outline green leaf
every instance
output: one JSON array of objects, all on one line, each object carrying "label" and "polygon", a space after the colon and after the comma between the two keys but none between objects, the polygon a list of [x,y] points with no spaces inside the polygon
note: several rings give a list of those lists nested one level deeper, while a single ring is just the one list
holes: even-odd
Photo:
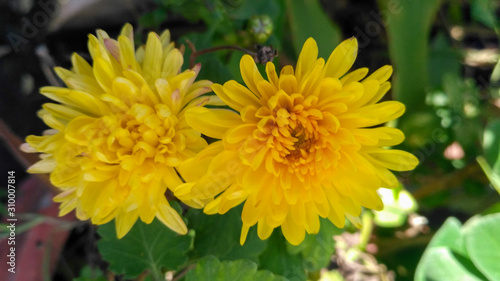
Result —
[{"label": "green leaf", "polygon": [[484,276],[476,267],[469,257],[470,254],[468,245],[466,248],[466,240],[470,232],[471,227],[478,218],[472,218],[463,228],[459,221],[452,217],[447,219],[442,226],[434,236],[423,255],[416,269],[415,278],[416,281],[431,280],[486,280]]},{"label": "green leaf", "polygon": [[436,36],[431,44],[430,48],[428,68],[429,86],[433,88],[437,88],[442,85],[443,79],[445,74],[451,74],[457,77],[461,74],[461,57],[458,51],[452,48],[451,44],[447,36],[444,32],[439,32]]},{"label": "green leaf", "polygon": [[304,268],[308,271],[314,272],[326,267],[330,262],[332,254],[335,252],[335,242],[333,239],[333,235],[339,235],[343,231],[335,227],[329,220],[321,218],[321,227],[319,233],[314,235],[310,234],[307,235],[302,243],[296,246],[288,244],[288,251],[292,254],[300,253],[304,261]]},{"label": "green leaf", "polygon": [[476,159],[477,161],[480,165],[489,180],[491,184],[497,191],[500,195],[500,174],[493,171],[493,170],[483,156],[478,156]]},{"label": "green leaf", "polygon": [[497,119],[488,123],[484,131],[483,138],[483,150],[484,156],[477,157],[478,162],[487,176],[494,188],[500,193],[500,119]]},{"label": "green leaf", "polygon": [[493,84],[500,82],[500,59],[499,59],[496,64],[492,72],[490,79],[490,83]]},{"label": "green leaf", "polygon": [[290,25],[294,48],[297,54],[300,52],[304,43],[309,37],[313,37],[317,42],[319,50],[319,56],[327,59],[335,46],[337,46],[341,41],[341,34],[339,29],[328,17],[325,13],[318,0],[286,0]]},{"label": "green leaf", "polygon": [[207,54],[207,56],[202,64],[202,67],[199,75],[200,79],[207,79],[213,82],[220,83],[224,83],[232,79],[233,79],[230,69],[225,65],[218,59]]},{"label": "green leaf", "polygon": [[194,248],[193,252],[195,257],[201,257],[213,255],[222,260],[248,259],[253,261],[258,262],[258,256],[264,251],[267,242],[259,239],[254,228],[249,233],[245,244],[241,247],[239,241],[242,224],[240,216],[242,207],[240,206],[232,209],[223,215],[206,215],[200,210],[190,209],[187,214],[189,221],[189,228],[195,230]]},{"label": "green leaf", "polygon": [[264,270],[257,270],[257,264],[248,260],[241,260],[220,262],[218,259],[212,256],[208,256],[200,260],[195,268],[189,271],[186,276],[186,281],[231,281],[235,280],[242,281],[252,281],[256,280],[261,281],[286,281],[286,278],[272,274],[271,272]]},{"label": "green leaf", "polygon": [[485,129],[483,137],[483,145],[484,155],[486,159],[491,166],[493,170],[500,175],[500,119],[498,119],[488,123]]},{"label": "green leaf", "polygon": [[464,280],[476,281],[484,280],[470,272],[474,270],[473,266],[469,260],[458,255],[446,247],[436,247],[428,250],[424,255],[425,259],[423,258],[419,264],[415,278],[416,281],[425,280]]},{"label": "green leaf", "polygon": [[483,24],[492,29],[495,29],[498,25],[498,21],[495,12],[498,7],[498,4],[491,0],[471,0],[471,15],[473,19]]},{"label": "green leaf", "polygon": [[107,281],[102,272],[100,269],[90,267],[90,266],[87,265],[82,268],[80,272],[80,276],[78,278],[74,278],[73,281]]},{"label": "green leaf", "polygon": [[467,226],[466,243],[466,247],[473,264],[490,280],[500,280],[500,268],[499,264],[500,260],[500,241],[499,237],[500,229],[500,213],[485,216],[473,221]]},{"label": "green leaf", "polygon": [[405,1],[382,0],[378,0],[380,10],[386,14],[386,19],[385,24],[388,32],[390,57],[394,66],[395,72],[393,80],[394,85],[393,90],[395,97],[406,105],[407,112],[413,112],[425,106],[425,94],[429,79],[428,74],[429,37],[431,27],[441,2],[440,0]]},{"label": "green leaf", "polygon": [[464,254],[464,247],[463,242],[461,236],[461,229],[462,225],[460,221],[453,217],[449,217],[444,223],[438,231],[434,236],[430,243],[429,242],[428,248],[441,247],[446,247],[451,249],[457,252]]},{"label": "green leaf", "polygon": [[123,274],[126,279],[134,278],[146,270],[150,270],[155,280],[160,279],[162,270],[175,270],[184,265],[188,258],[186,254],[192,242],[192,237],[189,235],[179,235],[168,228],[156,219],[150,224],[146,224],[139,220],[136,223],[127,235],[121,239],[117,239],[114,225],[114,221],[99,227],[98,233],[101,237],[98,243],[98,248],[104,259],[109,262],[111,271],[117,274]]},{"label": "green leaf", "polygon": [[300,255],[288,253],[284,235],[279,231],[275,230],[269,239],[266,250],[259,256],[261,268],[266,269],[272,272],[283,276],[291,280],[306,280],[306,275],[303,266],[303,260]]},{"label": "green leaf", "polygon": [[147,28],[154,28],[158,27],[166,20],[167,16],[167,12],[166,10],[162,8],[158,8],[151,12],[145,14],[139,18],[139,23],[142,27]]},{"label": "green leaf", "polygon": [[268,15],[272,18],[276,18],[280,11],[280,7],[276,1],[262,0],[254,0],[250,1],[243,1],[242,5],[236,9],[232,11],[229,16],[234,19],[246,20],[255,15],[259,15],[264,14]]}]

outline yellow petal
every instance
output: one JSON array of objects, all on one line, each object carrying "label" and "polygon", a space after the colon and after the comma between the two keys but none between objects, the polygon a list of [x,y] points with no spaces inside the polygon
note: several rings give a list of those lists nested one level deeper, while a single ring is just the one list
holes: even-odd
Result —
[{"label": "yellow petal", "polygon": [[221,139],[227,130],[238,125],[242,124],[241,118],[238,114],[233,111],[224,109],[209,109],[201,107],[195,107],[187,110],[185,114],[186,120],[191,127],[196,130],[210,137],[215,138]]},{"label": "yellow petal", "polygon": [[112,65],[105,60],[100,57],[98,57],[94,59],[94,65],[93,69],[94,71],[94,75],[99,84],[104,90],[106,92],[110,92],[112,85],[113,80],[116,76],[113,68]]},{"label": "yellow petal", "polygon": [[272,233],[274,229],[275,228],[270,227],[263,219],[258,222],[257,231],[258,235],[261,240],[264,240],[268,238]]},{"label": "yellow petal", "polygon": [[242,77],[247,87],[256,95],[260,96],[257,86],[256,86],[263,78],[259,71],[258,70],[254,60],[250,55],[244,55],[241,60],[240,63],[240,68]]},{"label": "yellow petal", "polygon": [[246,240],[247,234],[248,236],[249,227],[250,226],[248,226],[244,224],[243,224],[240,237],[240,245],[244,245],[244,244]]},{"label": "yellow petal", "polygon": [[377,127],[379,128],[359,129],[353,131],[356,138],[361,144],[365,145],[376,146],[374,145],[381,146],[393,146],[399,144],[404,141],[405,137],[403,133],[399,129],[388,127]]},{"label": "yellow petal", "polygon": [[266,72],[268,79],[269,83],[271,83],[276,89],[278,86],[278,76],[274,65],[272,62],[268,62],[266,65]]},{"label": "yellow petal", "polygon": [[358,82],[366,76],[369,70],[369,69],[365,67],[366,68],[361,68],[353,71],[345,75],[340,79],[341,83],[345,85],[350,83],[353,82]]},{"label": "yellow petal", "polygon": [[344,41],[338,46],[334,50],[329,57],[325,66],[325,77],[330,77],[339,78],[345,74],[352,66],[357,56],[358,48],[358,43],[356,38],[352,37]]},{"label": "yellow petal", "polygon": [[171,207],[170,206],[166,200],[165,198],[161,204],[160,204],[159,208],[159,212],[157,213],[157,217],[161,222],[174,231],[178,233],[183,235],[187,233],[187,228],[184,222],[179,214]]},{"label": "yellow petal", "polygon": [[161,77],[169,77],[175,75],[179,73],[184,61],[181,52],[177,49],[172,49],[166,56],[162,69],[161,73]]},{"label": "yellow petal", "polygon": [[372,80],[370,79],[378,80],[379,84],[381,84],[388,80],[392,74],[393,73],[393,69],[392,66],[388,65],[386,65],[378,69],[364,80]]},{"label": "yellow petal", "polygon": [[133,39],[132,41],[129,37],[122,35],[118,37],[118,42],[120,49],[120,62],[123,69],[130,69],[136,71],[140,68],[135,58],[134,46]]},{"label": "yellow petal", "polygon": [[240,112],[246,105],[252,105],[256,107],[260,107],[260,103],[258,98],[250,91],[247,88],[233,80],[227,82],[223,85],[221,90],[221,86],[215,83],[212,87],[214,91],[220,98],[234,109]]},{"label": "yellow petal", "polygon": [[163,53],[162,51],[162,47],[161,43],[157,34],[151,31],[148,35],[142,68],[144,72],[144,76],[147,81],[154,81],[160,77],[160,73],[162,64],[158,62],[158,59],[162,58]]},{"label": "yellow petal", "polygon": [[137,210],[129,212],[122,210],[117,213],[115,220],[117,237],[120,239],[124,237],[130,230],[136,222],[139,215]]},{"label": "yellow petal", "polygon": [[120,34],[120,36],[124,36],[128,38],[132,43],[134,39],[133,36],[134,36],[133,31],[133,26],[131,24],[127,23],[122,27]]},{"label": "yellow petal", "polygon": [[413,169],[417,166],[419,162],[417,158],[412,154],[405,151],[399,150],[374,149],[374,150],[367,153],[379,164],[391,170],[398,171],[408,171]]},{"label": "yellow petal", "polygon": [[51,157],[40,160],[33,165],[29,167],[27,171],[30,173],[49,173],[53,171],[57,165],[57,164],[54,158]]},{"label": "yellow petal", "polygon": [[93,76],[93,71],[91,65],[84,59],[79,55],[77,53],[73,53],[71,57],[72,64],[75,72],[79,74],[89,76]]},{"label": "yellow petal", "polygon": [[377,92],[367,103],[368,104],[374,104],[378,102],[389,90],[391,87],[391,83],[389,82],[383,82],[385,83],[381,84]]},{"label": "yellow petal", "polygon": [[295,75],[299,83],[304,76],[311,68],[317,59],[318,55],[318,48],[316,42],[313,38],[308,38],[304,44],[301,51],[297,62]]},{"label": "yellow petal", "polygon": [[297,225],[293,219],[292,218],[290,214],[289,214],[284,222],[281,226],[281,227],[283,234],[288,242],[293,245],[298,245],[304,240],[305,236],[305,229],[301,226]]}]

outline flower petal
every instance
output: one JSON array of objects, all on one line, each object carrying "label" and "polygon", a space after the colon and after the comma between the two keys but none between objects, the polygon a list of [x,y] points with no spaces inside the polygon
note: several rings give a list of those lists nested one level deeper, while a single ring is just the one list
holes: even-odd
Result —
[{"label": "flower petal", "polygon": [[334,50],[329,57],[325,66],[325,77],[330,77],[339,78],[345,74],[352,66],[357,56],[358,48],[358,43],[356,38],[352,37],[344,41],[338,46]]},{"label": "flower petal", "polygon": [[304,74],[308,72],[317,59],[318,55],[318,48],[316,42],[313,38],[308,38],[304,44],[301,51],[297,62],[295,75],[300,84],[301,79],[304,75]]},{"label": "flower petal", "polygon": [[222,138],[228,129],[238,125],[242,124],[241,118],[238,114],[233,111],[224,109],[210,109],[199,107],[195,107],[186,111],[185,116],[186,120],[191,127],[196,130],[210,137],[215,138]]}]

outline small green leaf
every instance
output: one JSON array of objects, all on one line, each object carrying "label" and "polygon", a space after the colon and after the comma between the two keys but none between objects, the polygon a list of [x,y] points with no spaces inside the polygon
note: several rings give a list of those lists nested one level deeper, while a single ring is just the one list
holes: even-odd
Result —
[{"label": "small green leaf", "polygon": [[110,263],[110,269],[117,274],[123,274],[126,279],[132,278],[136,277],[144,271],[149,269],[155,280],[161,278],[161,270],[173,270],[177,269],[185,263],[188,258],[186,254],[191,244],[192,238],[190,235],[179,235],[168,228],[156,219],[150,224],[146,224],[139,220],[136,223],[127,235],[121,239],[117,239],[115,230],[114,221],[99,227],[98,233],[101,237],[98,243],[98,248],[104,259]]},{"label": "small green leaf", "polygon": [[261,268],[266,269],[272,272],[283,276],[291,280],[306,280],[305,270],[303,267],[303,260],[300,255],[288,253],[284,235],[279,231],[275,230],[269,239],[266,250],[259,256]]},{"label": "small green leaf", "polygon": [[247,260],[241,260],[220,262],[218,259],[212,256],[208,256],[200,260],[195,268],[189,271],[186,276],[186,281],[232,281],[236,280],[241,281],[252,281],[256,280],[261,281],[286,281],[286,278],[272,274],[271,272],[264,270],[257,270],[257,265],[251,261]]},{"label": "small green leaf", "polygon": [[467,250],[472,261],[477,268],[490,280],[500,280],[500,268],[499,264],[500,258],[500,242],[499,238],[500,228],[500,213],[485,216],[473,221],[467,227],[466,237],[465,241]]},{"label": "small green leaf", "polygon": [[341,35],[340,30],[328,17],[321,6],[320,1],[316,0],[286,0],[290,25],[294,48],[297,54],[300,52],[304,43],[309,37],[313,37],[317,42],[319,50],[319,56],[327,59],[335,46],[337,46],[341,41]]}]

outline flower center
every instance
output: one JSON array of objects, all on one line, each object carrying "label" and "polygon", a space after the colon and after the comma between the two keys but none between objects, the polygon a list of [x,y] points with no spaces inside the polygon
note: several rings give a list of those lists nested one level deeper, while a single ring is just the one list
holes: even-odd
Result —
[{"label": "flower center", "polygon": [[182,150],[183,141],[181,137],[177,136],[175,128],[178,122],[176,117],[172,115],[168,106],[161,104],[156,105],[155,108],[142,104],[134,104],[126,113],[103,117],[98,120],[92,134],[88,137],[90,144],[90,153],[102,161],[111,164],[116,164],[120,163],[128,169],[133,166],[140,165],[147,159],[162,163],[169,165],[173,165],[179,161],[175,156],[178,150]]}]

